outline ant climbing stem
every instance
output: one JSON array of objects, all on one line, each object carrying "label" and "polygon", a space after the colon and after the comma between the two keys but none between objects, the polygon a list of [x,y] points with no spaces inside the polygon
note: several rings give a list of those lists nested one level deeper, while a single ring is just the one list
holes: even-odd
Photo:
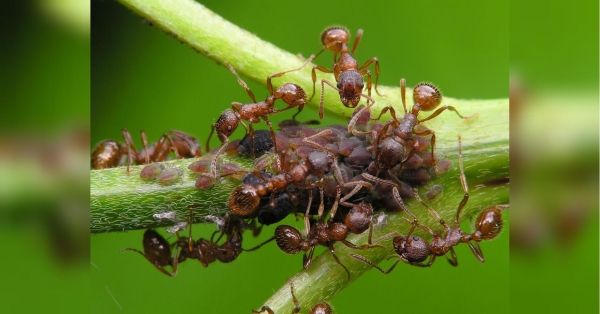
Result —
[{"label": "ant climbing stem", "polygon": [[[325,84],[338,91],[343,105],[349,108],[353,108],[357,106],[361,97],[367,98],[367,105],[356,115],[358,116],[371,107],[376,102],[371,96],[372,83],[371,72],[367,69],[371,64],[375,63],[375,89],[378,95],[382,96],[377,89],[380,69],[378,59],[374,57],[365,62],[360,68],[358,63],[352,56],[357,48],[363,33],[361,28],[357,32],[351,52],[347,45],[350,38],[348,30],[340,27],[333,27],[324,31],[321,38],[322,43],[324,47],[316,56],[320,55],[323,51],[328,50],[333,51],[334,66],[332,71],[320,65],[315,65],[312,69],[313,91],[309,101],[313,98],[315,94],[317,78],[316,74],[316,70],[326,73],[333,73],[337,84],[335,85],[327,80],[321,79],[321,93],[319,107],[319,116],[322,120],[324,109],[324,94]],[[348,131],[354,134],[353,129],[356,119],[353,118],[348,125]],[[364,86],[363,76],[367,75],[367,95],[362,93]]]},{"label": "ant climbing stem", "polygon": [[[251,156],[254,160],[254,131],[253,124],[260,122],[261,118],[268,125],[274,146],[275,154],[279,156],[277,149],[275,133],[271,122],[267,116],[298,107],[298,114],[306,102],[306,95],[303,89],[299,85],[292,83],[286,83],[273,92],[272,82],[272,78],[280,77],[286,73],[299,70],[312,60],[312,56],[303,65],[298,68],[273,74],[267,78],[267,85],[270,94],[263,102],[256,102],[255,96],[247,85],[239,76],[233,67],[225,62],[225,64],[237,79],[239,84],[244,88],[251,99],[253,103],[249,104],[244,104],[236,102],[232,102],[232,108],[224,111],[217,121],[212,126],[211,131],[206,143],[206,150],[210,151],[210,139],[215,130],[219,139],[222,144],[221,148],[216,152],[211,165],[211,176],[216,178],[216,165],[218,157],[229,143],[229,137],[237,128],[240,122],[250,137]],[[274,107],[276,99],[281,99],[288,105],[286,108],[279,110]],[[277,169],[281,170],[281,162],[278,157],[276,161]],[[248,126],[243,122],[247,120]]]},{"label": "ant climbing stem", "polygon": [[[144,257],[160,271],[167,276],[174,277],[177,273],[179,253],[178,248],[175,248],[173,257],[171,257],[171,245],[159,234],[153,230],[149,229],[145,231],[143,238],[143,243],[144,253],[134,248],[126,248],[120,251],[122,252],[129,251],[133,251],[138,253]],[[171,266],[172,272],[165,271],[164,266]]]}]

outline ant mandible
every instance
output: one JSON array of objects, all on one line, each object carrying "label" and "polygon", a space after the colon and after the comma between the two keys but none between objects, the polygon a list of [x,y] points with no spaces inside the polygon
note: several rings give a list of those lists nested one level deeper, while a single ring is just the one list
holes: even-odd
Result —
[{"label": "ant mandible", "polygon": [[[298,111],[293,117],[302,111],[303,107],[306,102],[306,95],[303,89],[299,85],[292,83],[286,83],[278,89],[274,91],[271,82],[272,78],[279,77],[286,73],[299,70],[311,61],[312,56],[300,67],[296,69],[280,72],[270,75],[267,79],[267,87],[269,91],[269,95],[263,102],[257,102],[253,93],[244,81],[239,76],[233,67],[227,63],[225,64],[236,77],[239,83],[246,91],[253,103],[249,104],[243,104],[236,102],[232,103],[232,109],[227,109],[212,126],[210,134],[206,143],[206,151],[210,150],[209,143],[215,129],[218,137],[222,144],[220,149],[216,153],[211,164],[211,176],[216,178],[216,166],[217,158],[226,147],[229,142],[229,137],[237,128],[240,122],[250,136],[251,149],[252,158],[254,158],[254,131],[253,124],[260,122],[261,119],[266,122],[269,127],[276,155],[278,155],[275,134],[271,123],[267,116],[275,114],[298,106]],[[289,106],[280,110],[275,109],[274,104],[277,99],[281,99]],[[248,126],[242,121],[248,121]],[[280,163],[278,159],[278,169]]]},{"label": "ant mandible", "polygon": [[[434,171],[438,173],[437,163],[435,161],[434,150],[436,137],[434,130],[415,131],[415,127],[423,122],[434,118],[447,109],[453,111],[463,119],[469,119],[473,117],[464,117],[452,106],[444,106],[438,109],[432,115],[420,120],[417,117],[421,110],[426,111],[430,111],[439,106],[442,100],[442,94],[436,87],[428,83],[421,83],[414,87],[413,98],[414,104],[410,112],[407,110],[405,98],[406,92],[406,82],[404,78],[400,80],[401,98],[405,114],[401,121],[397,119],[394,108],[390,106],[385,107],[381,112],[379,116],[373,120],[378,120],[385,112],[389,111],[393,119],[387,122],[379,133],[375,142],[374,147],[375,164],[380,169],[389,169],[410,159],[415,152],[415,149],[410,149],[407,154],[408,149],[415,146],[418,142],[413,138],[412,134],[423,136],[431,135],[431,139],[432,157],[434,165]],[[394,128],[393,135],[382,141],[381,137],[385,135],[389,127]]]},{"label": "ant mandible", "polygon": [[[330,305],[326,302],[319,302],[311,309],[310,314],[332,314],[332,309]],[[293,302],[295,306],[292,310],[291,314],[296,314],[300,312],[300,306],[298,301],[294,293],[294,289],[292,280],[287,278],[289,284]],[[268,306],[264,306],[259,310],[252,310],[253,313],[262,313],[266,311],[269,314],[274,314],[274,311]]]},{"label": "ant mandible", "polygon": [[[446,234],[442,235],[440,231],[435,232],[425,226],[419,224],[419,227],[433,236],[431,244],[424,239],[416,236],[410,237],[410,234],[406,236],[398,236],[393,239],[393,247],[397,254],[398,259],[386,272],[365,258],[359,255],[351,254],[352,257],[370,265],[376,268],[385,274],[391,272],[400,260],[415,266],[424,267],[428,267],[432,265],[437,256],[445,256],[451,265],[458,266],[457,258],[453,248],[455,246],[462,242],[467,243],[475,256],[482,262],[484,262],[483,254],[478,244],[481,240],[490,240],[496,238],[502,230],[503,221],[500,209],[505,209],[500,206],[494,206],[486,208],[479,214],[475,224],[476,230],[473,234],[465,233],[460,227],[460,213],[466,204],[469,197],[467,184],[463,166],[462,153],[461,136],[459,135],[459,146],[458,151],[459,155],[460,175],[461,184],[465,194],[457,209],[454,223],[450,227],[435,210],[423,202],[416,189],[414,190],[415,198],[423,205],[428,208],[431,214],[438,219],[440,223],[444,228]],[[428,264],[422,263],[430,256]],[[452,254],[450,258],[446,255],[449,251]],[[413,222],[412,230],[418,222]]]},{"label": "ant mandible", "polygon": [[[319,109],[319,118],[323,119],[324,101],[324,83],[335,89],[339,93],[341,102],[348,108],[353,108],[358,105],[361,96],[367,99],[367,105],[356,115],[351,120],[348,125],[348,131],[352,132],[354,124],[364,111],[368,110],[376,102],[371,96],[371,90],[372,82],[371,73],[367,68],[373,63],[375,63],[375,89],[377,94],[381,96],[377,88],[380,69],[378,59],[374,57],[365,62],[362,66],[358,67],[358,63],[352,56],[357,48],[363,33],[362,29],[358,29],[351,52],[348,47],[350,35],[347,29],[339,27],[333,27],[324,31],[321,37],[321,40],[324,47],[313,59],[324,51],[329,50],[334,51],[334,62],[333,71],[319,65],[315,65],[312,70],[313,92],[309,101],[315,96],[315,87],[317,79],[316,70],[326,73],[333,73],[338,86],[334,86],[329,80],[321,79],[321,93]],[[362,93],[364,86],[363,76],[367,75],[367,86],[368,96]]]}]

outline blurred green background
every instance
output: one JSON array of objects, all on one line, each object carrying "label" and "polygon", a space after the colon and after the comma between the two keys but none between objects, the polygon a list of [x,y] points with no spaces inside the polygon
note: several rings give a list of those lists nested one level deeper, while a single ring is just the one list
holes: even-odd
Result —
[{"label": "blurred green background", "polygon": [[[411,87],[421,81],[434,82],[450,98],[508,98],[508,1],[480,4],[468,1],[441,2],[436,4],[416,3],[369,2],[369,6],[353,3],[305,1],[301,3],[273,1],[227,3],[210,1],[202,3],[229,21],[288,51],[307,56],[320,50],[320,34],[327,26],[338,24],[348,27],[353,36],[362,27],[364,35],[354,57],[361,63],[376,55],[381,63],[380,85],[395,86],[403,76]],[[92,2],[92,70],[91,147],[103,139],[122,139],[120,128],[127,127],[139,145],[139,130],[145,130],[150,141],[154,141],[171,128],[188,132],[204,142],[215,119],[234,101],[249,102],[248,96],[228,70],[150,26],[119,3],[110,1]],[[166,278],[140,256],[130,252],[119,254],[124,247],[141,248],[143,230],[124,233],[91,235],[91,311],[96,313],[129,312],[195,312],[206,313],[249,312],[260,305],[291,276],[301,269],[301,257],[283,254],[274,244],[255,252],[243,254],[232,264],[212,264],[206,269],[193,260],[182,263],[177,278]],[[482,308],[488,313],[503,313],[508,311],[509,266],[508,261],[508,220],[506,230],[498,240],[482,244],[487,263],[480,264],[465,245],[458,248],[460,267],[454,268],[441,260],[428,270],[401,265],[388,277],[372,270],[330,301],[339,313],[407,311],[432,312],[474,312]],[[275,226],[264,228],[259,240],[245,236],[244,247],[251,247],[272,235]],[[208,237],[215,228],[211,226],[194,226],[194,237]],[[266,88],[247,80],[258,100],[266,97]],[[311,120],[317,117],[315,109],[304,110],[299,120]],[[316,62],[331,69],[329,53]],[[323,123],[346,123],[326,117]],[[238,130],[232,138],[240,138],[244,132]],[[490,297],[495,305],[490,307]]]}]

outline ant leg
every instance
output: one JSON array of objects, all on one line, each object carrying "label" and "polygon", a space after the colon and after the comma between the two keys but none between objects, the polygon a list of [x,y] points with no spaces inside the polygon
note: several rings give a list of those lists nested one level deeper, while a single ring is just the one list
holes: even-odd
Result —
[{"label": "ant leg", "polygon": [[[254,148],[254,133],[253,124],[251,123],[249,123],[249,130],[251,153],[251,158],[254,159],[255,159]],[[275,142],[274,145],[276,144]],[[272,131],[272,128],[271,129]]]},{"label": "ant leg", "polygon": [[449,263],[453,266],[458,266],[458,264],[457,257],[454,250],[453,251],[453,247],[451,247],[450,250],[451,257],[448,257],[447,254],[445,256]]},{"label": "ant leg", "polygon": [[416,199],[424,206],[425,206],[434,217],[439,220],[439,223],[443,226],[447,233],[450,229],[450,228],[446,223],[442,217],[432,208],[425,203],[419,196],[417,188],[413,188],[413,192]]},{"label": "ant leg", "polygon": [[217,151],[211,162],[211,177],[215,179],[217,178],[216,168],[217,160],[219,156],[229,143],[229,141],[228,137],[223,134],[218,134],[220,138],[221,138],[223,143],[222,145]]},{"label": "ant leg", "polygon": [[249,252],[254,251],[258,249],[264,245],[274,240],[276,238],[272,237],[262,243],[252,248],[248,249],[241,249],[244,251]]},{"label": "ant leg", "polygon": [[303,110],[304,104],[300,104],[299,106],[298,104],[298,109],[297,111],[292,117],[293,120],[296,121],[296,116]]},{"label": "ant leg", "polygon": [[144,151],[146,152],[145,164],[149,164],[150,163],[149,158],[148,147],[148,143],[146,135],[144,130],[141,130],[140,132]]},{"label": "ant leg", "polygon": [[256,103],[255,97],[253,93],[249,87],[247,85],[239,76],[235,70],[230,64],[226,63],[223,64],[228,67],[231,72],[235,75],[238,81],[239,85],[243,87],[246,91],[251,99],[253,103]]},{"label": "ant leg", "polygon": [[[344,268],[348,275],[348,280],[350,280],[351,276],[349,271],[345,265],[343,265],[335,253],[335,251],[333,247],[333,243],[331,242],[328,243],[329,249],[334,258],[336,262]],[[343,240],[343,242],[347,242],[349,241]]]},{"label": "ant leg", "polygon": [[311,264],[314,252],[315,246],[312,246],[308,255],[308,257],[305,252],[303,256],[303,267],[306,271],[310,265]]},{"label": "ant leg", "polygon": [[278,172],[282,172],[282,164],[279,155],[280,155],[277,148],[276,138],[272,123],[267,117],[266,115],[262,117],[262,118],[268,126],[270,130],[271,136],[273,143],[273,148],[276,155],[276,164],[277,170]]},{"label": "ant leg", "polygon": [[326,83],[331,87],[337,91],[339,92],[339,89],[330,82],[326,80],[322,79],[321,82],[322,92],[320,96],[319,111],[319,116],[321,120],[323,119],[324,111],[324,83]]},{"label": "ant leg", "polygon": [[[138,253],[141,255],[146,259],[160,271],[166,275],[169,276],[175,276],[171,273],[170,273],[160,265],[149,259],[145,254],[138,250],[134,248],[126,248],[120,251],[122,253],[126,251],[133,251]],[[177,264],[175,263],[174,263],[175,265]]]},{"label": "ant leg", "polygon": [[459,222],[459,219],[460,213],[462,209],[466,204],[468,200],[469,196],[468,191],[468,186],[466,181],[466,177],[464,173],[464,170],[462,154],[462,147],[461,136],[459,133],[458,138],[459,143],[458,148],[458,154],[460,173],[460,179],[463,190],[465,193],[463,199],[459,205],[456,216],[455,221],[455,222],[458,226]]},{"label": "ant leg", "polygon": [[356,122],[363,113],[371,108],[375,102],[370,96],[367,96],[363,94],[360,95],[367,98],[371,100],[371,104],[367,100],[367,105],[361,109],[358,113],[354,115],[348,124],[348,132],[353,134],[356,135],[370,134],[370,132],[364,132],[354,131],[353,128],[356,123]]},{"label": "ant leg", "polygon": [[[152,156],[152,160],[156,162],[159,161],[164,161],[170,151],[170,149],[164,149],[165,145],[165,141],[169,141],[169,146],[173,147],[173,142],[169,138],[167,134],[163,134],[162,136],[156,144],[154,148]],[[149,153],[147,149],[145,149],[146,153],[146,160],[148,160]],[[144,142],[145,135],[145,133],[142,139]]]},{"label": "ant leg", "polygon": [[128,157],[127,172],[128,174],[130,171],[130,166],[132,163],[132,154],[136,156],[134,158],[137,162],[137,152],[133,143],[133,141],[130,134],[125,127],[124,129],[123,127],[122,132],[123,136],[127,146],[127,153]]},{"label": "ant leg", "polygon": [[376,121],[380,119],[382,115],[386,113],[388,111],[390,111],[390,113],[393,119],[396,123],[400,123],[397,118],[395,114],[395,109],[391,106],[386,106],[381,110],[380,115],[376,118],[371,118],[372,121]]},{"label": "ant leg", "polygon": [[484,257],[482,252],[477,242],[473,243],[470,241],[465,242],[468,244],[470,248],[473,253],[478,259],[480,262],[484,263]]},{"label": "ant leg", "polygon": [[276,73],[269,76],[268,75],[267,81],[267,85],[270,96],[271,95],[275,94],[274,93],[271,81],[272,79],[273,78],[280,77],[287,73],[295,71],[298,71],[305,67],[308,63],[312,62],[316,57],[315,55],[311,55],[300,67],[294,69]]},{"label": "ant leg", "polygon": [[352,55],[353,55],[359,44],[364,30],[360,29],[357,31],[357,33],[354,40],[352,49],[350,53]]},{"label": "ant leg", "polygon": [[298,301],[294,293],[294,289],[292,280],[289,278],[287,278],[287,280],[290,286],[290,289],[294,304],[295,304],[295,306],[292,312],[293,314],[296,313],[296,314],[300,312],[300,306]]},{"label": "ant leg", "polygon": [[419,120],[419,123],[427,121],[434,118],[440,114],[442,112],[447,109],[453,111],[461,118],[465,120],[469,120],[477,116],[478,114],[479,113],[475,113],[474,115],[466,117],[462,116],[453,106],[443,106],[439,108],[434,112],[434,113],[427,117],[421,120]]},{"label": "ant leg", "polygon": [[438,174],[437,162],[435,160],[434,150],[435,144],[435,131],[431,130],[425,130],[425,131],[418,133],[420,132],[414,132],[414,134],[424,136],[431,135],[431,138],[430,142],[432,150],[432,156],[434,167],[435,174]]},{"label": "ant leg", "polygon": [[309,192],[308,206],[307,207],[304,218],[304,223],[307,236],[310,232],[310,226],[309,215],[310,209],[312,202],[313,195],[312,194],[312,189],[310,189]]},{"label": "ant leg", "polygon": [[314,65],[316,66],[313,66],[311,74],[312,75],[313,87],[313,92],[308,101],[309,103],[313,98],[314,96],[316,91],[315,88],[317,79],[316,72],[317,69],[322,72],[325,73],[333,73],[333,70],[330,70],[324,67],[319,65]]},{"label": "ant leg", "polygon": [[406,81],[403,77],[400,81],[401,98],[404,110],[405,116],[408,112],[406,105],[406,85]]},{"label": "ant leg", "polygon": [[210,150],[210,140],[215,130],[216,126],[213,124],[211,128],[211,131],[206,142],[205,149],[207,154]]},{"label": "ant leg", "polygon": [[375,74],[376,78],[375,83],[375,90],[378,95],[383,97],[384,95],[380,94],[377,87],[378,87],[378,78],[380,73],[380,69],[378,59],[377,57],[373,57],[364,63],[359,69],[361,72],[367,68],[373,63],[375,63]]},{"label": "ant leg", "polygon": [[313,139],[331,134],[331,129],[326,129],[324,130],[319,132],[315,134],[308,137],[301,139],[304,143],[308,144],[314,148],[327,152],[325,148],[319,144],[313,141]]},{"label": "ant leg", "polygon": [[396,262],[387,270],[384,271],[384,270],[379,267],[369,260],[362,256],[357,254],[350,254],[351,257],[371,266],[377,269],[382,273],[387,275],[388,274],[394,269],[400,260],[400,256],[395,256],[398,258]]},{"label": "ant leg", "polygon": [[395,198],[399,205],[407,214],[413,218],[413,225],[406,237],[408,238],[409,240],[412,233],[416,227],[418,223],[418,220],[416,216],[408,210],[401,198],[399,194],[399,192],[396,186],[394,186],[392,190],[394,198]]},{"label": "ant leg", "polygon": [[167,133],[162,136],[166,136],[167,140],[169,141],[169,145],[173,151],[177,159],[181,159],[182,158],[181,155],[180,155],[174,140],[172,136]]}]

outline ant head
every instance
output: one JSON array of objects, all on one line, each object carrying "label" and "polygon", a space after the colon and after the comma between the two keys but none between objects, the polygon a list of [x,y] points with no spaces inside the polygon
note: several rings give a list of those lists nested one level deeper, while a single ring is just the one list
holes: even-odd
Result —
[{"label": "ant head", "polygon": [[228,109],[229,110],[224,111],[219,118],[215,124],[218,134],[224,135],[228,137],[235,131],[239,123],[239,119],[238,118],[233,111]]},{"label": "ant head", "polygon": [[442,95],[438,88],[433,85],[429,83],[420,83],[413,89],[413,99],[414,103],[420,105],[421,110],[428,111],[432,110],[439,106],[442,100]]},{"label": "ant head", "polygon": [[349,30],[341,26],[332,26],[327,29],[322,33],[321,37],[321,41],[325,49],[337,52],[341,50],[343,44],[347,44],[350,39],[350,35]]},{"label": "ant head", "polygon": [[406,236],[400,236],[393,239],[393,245],[394,249],[401,257],[405,259],[409,262],[424,262],[431,253],[430,245],[427,241],[417,236],[411,236],[409,241]]},{"label": "ant head", "polygon": [[344,71],[339,75],[337,87],[339,91],[341,102],[347,107],[353,108],[357,106],[360,100],[361,94],[364,87],[364,83],[363,79],[361,75],[358,71]]},{"label": "ant head", "polygon": [[481,212],[477,218],[476,223],[476,232],[472,236],[473,240],[478,242],[482,240],[489,240],[493,239],[498,236],[502,229],[503,223],[501,212],[498,208],[494,207],[490,207]]},{"label": "ant head", "polygon": [[354,234],[360,234],[368,229],[372,220],[373,212],[372,206],[368,203],[363,201],[357,205],[351,208],[345,218],[345,224],[348,228]]},{"label": "ant head", "polygon": [[293,107],[303,105],[307,102],[306,92],[298,85],[293,83],[286,83],[276,91],[276,98],[280,98],[287,104]]},{"label": "ant head", "polygon": [[169,243],[159,234],[153,230],[149,229],[145,231],[143,239],[144,254],[153,264],[158,265],[165,266],[170,264],[171,254],[171,247]]},{"label": "ant head", "polygon": [[302,247],[302,238],[298,230],[291,226],[285,225],[279,225],[276,229],[274,234],[275,240],[279,248],[284,252],[288,254],[295,254],[299,252]]},{"label": "ant head", "polygon": [[321,302],[317,304],[312,308],[310,313],[313,314],[331,314],[334,312],[333,311],[330,305],[326,302]]},{"label": "ant head", "polygon": [[229,200],[229,209],[235,214],[242,217],[250,215],[254,213],[260,202],[260,197],[257,189],[253,185],[242,184],[234,189],[230,195]]}]

